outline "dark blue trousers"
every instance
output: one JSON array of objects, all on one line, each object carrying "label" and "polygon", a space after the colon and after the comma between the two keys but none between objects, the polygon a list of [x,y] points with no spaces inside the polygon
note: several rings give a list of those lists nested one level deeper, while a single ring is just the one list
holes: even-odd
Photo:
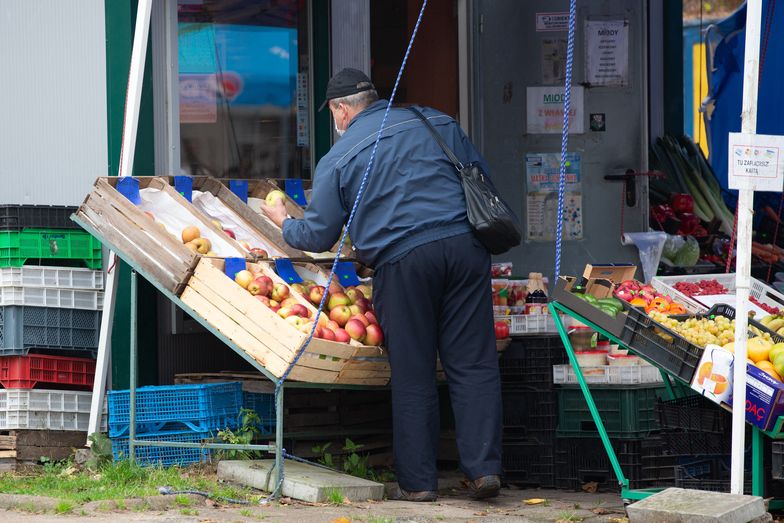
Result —
[{"label": "dark blue trousers", "polygon": [[500,381],[494,334],[490,274],[490,256],[478,240],[469,233],[429,243],[416,248],[396,262],[385,264],[376,271],[374,279],[374,303],[384,332],[392,370],[393,440],[396,474],[401,488],[411,491],[437,490],[437,449],[439,437],[439,409],[436,382],[436,357],[438,353],[447,377],[452,406],[455,415],[457,443],[462,469],[469,479],[501,473],[501,434],[502,412]]}]

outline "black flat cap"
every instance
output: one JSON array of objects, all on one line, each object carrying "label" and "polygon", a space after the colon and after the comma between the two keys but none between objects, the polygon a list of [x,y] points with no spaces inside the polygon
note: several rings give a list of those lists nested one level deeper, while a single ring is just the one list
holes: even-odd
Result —
[{"label": "black flat cap", "polygon": [[325,101],[321,105],[318,110],[321,111],[327,104],[330,100],[347,96],[369,90],[375,89],[370,79],[362,71],[351,68],[344,68],[330,79],[327,85]]}]

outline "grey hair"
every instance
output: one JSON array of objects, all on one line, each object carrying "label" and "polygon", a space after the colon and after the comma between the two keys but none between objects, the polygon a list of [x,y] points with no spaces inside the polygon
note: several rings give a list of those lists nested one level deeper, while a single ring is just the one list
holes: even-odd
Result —
[{"label": "grey hair", "polygon": [[358,107],[362,108],[366,107],[379,99],[379,95],[375,89],[370,89],[364,91],[343,97],[331,99],[329,103],[331,107],[335,107],[341,103],[350,107],[354,108]]}]

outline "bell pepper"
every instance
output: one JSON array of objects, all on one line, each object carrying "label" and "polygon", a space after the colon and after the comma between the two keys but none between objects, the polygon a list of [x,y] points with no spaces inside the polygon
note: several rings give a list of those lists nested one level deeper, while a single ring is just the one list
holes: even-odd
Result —
[{"label": "bell pepper", "polygon": [[683,213],[678,216],[680,222],[679,234],[684,235],[693,235],[697,228],[701,226],[701,222],[699,218],[695,215],[691,213]]},{"label": "bell pepper", "polygon": [[670,201],[670,205],[672,209],[676,214],[689,213],[693,213],[694,209],[694,202],[692,196],[688,194],[680,193],[676,193],[671,195]]}]

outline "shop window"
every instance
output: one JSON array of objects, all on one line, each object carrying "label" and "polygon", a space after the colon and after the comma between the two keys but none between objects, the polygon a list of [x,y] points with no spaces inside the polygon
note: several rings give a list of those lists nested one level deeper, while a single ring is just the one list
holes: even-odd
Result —
[{"label": "shop window", "polygon": [[310,177],[310,149],[309,114],[312,104],[308,102],[307,15],[306,0],[178,0],[178,43],[181,167],[184,174],[234,178],[286,178]]}]

